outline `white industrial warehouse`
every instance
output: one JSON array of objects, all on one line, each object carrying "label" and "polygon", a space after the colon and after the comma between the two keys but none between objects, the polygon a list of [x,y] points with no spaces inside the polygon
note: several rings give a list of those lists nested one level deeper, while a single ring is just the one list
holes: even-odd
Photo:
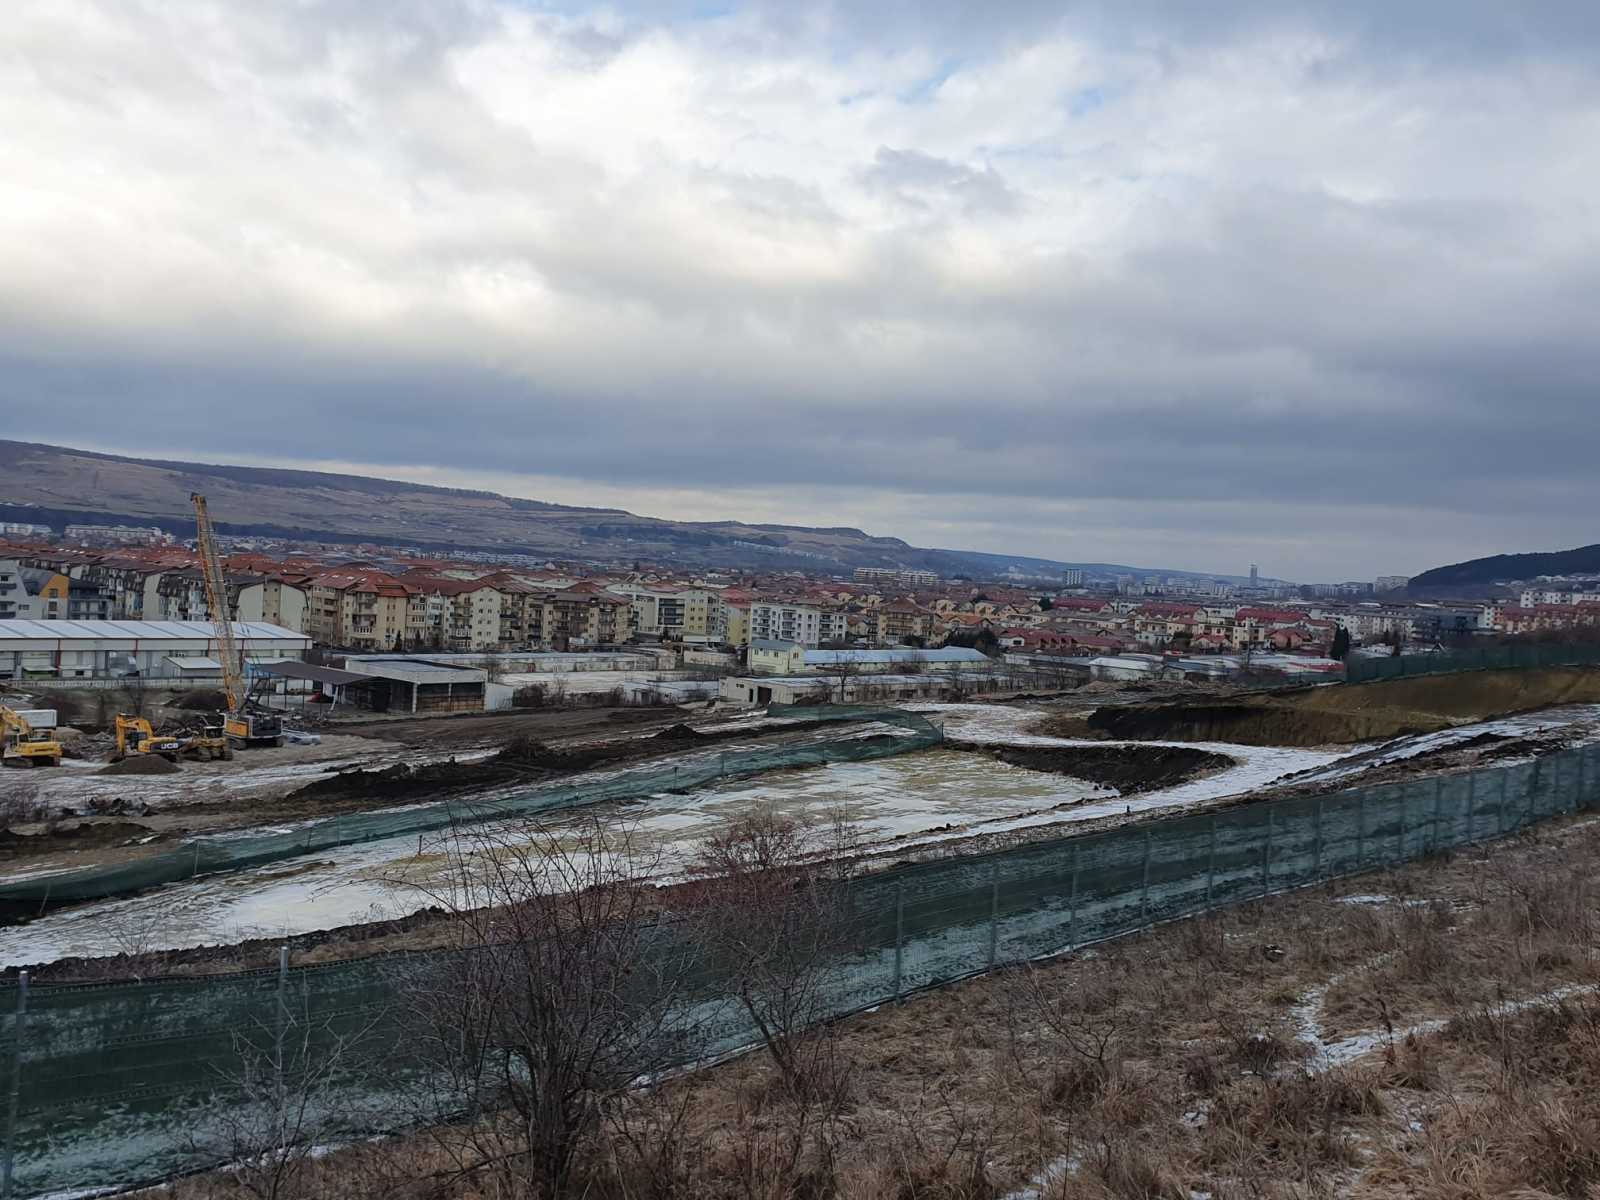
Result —
[{"label": "white industrial warehouse", "polygon": [[[25,620],[0,620],[0,679],[49,679],[84,683],[131,678],[175,683],[218,680],[221,670],[216,629],[212,622]],[[233,638],[249,664],[300,658],[312,645],[311,637],[274,625],[250,622],[232,622]]]}]

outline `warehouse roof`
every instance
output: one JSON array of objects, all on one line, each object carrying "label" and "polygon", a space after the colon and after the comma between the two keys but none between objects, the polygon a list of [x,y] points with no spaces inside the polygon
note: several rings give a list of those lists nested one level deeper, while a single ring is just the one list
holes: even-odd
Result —
[{"label": "warehouse roof", "polygon": [[[136,639],[142,641],[214,639],[217,627],[210,621],[174,621],[46,620],[0,620],[0,640],[73,640]],[[236,621],[231,623],[234,637],[255,640],[286,640],[309,641],[307,636],[276,625]]]},{"label": "warehouse roof", "polygon": [[915,662],[936,663],[960,662],[965,663],[988,663],[988,657],[974,648],[945,647],[932,649],[911,648],[864,650],[805,650],[804,661],[806,666],[821,666],[847,664],[889,664]]},{"label": "warehouse roof", "polygon": [[364,675],[294,660],[285,660],[252,665],[253,671],[284,678],[303,679],[330,685],[352,685],[371,684],[375,677],[371,675]]}]

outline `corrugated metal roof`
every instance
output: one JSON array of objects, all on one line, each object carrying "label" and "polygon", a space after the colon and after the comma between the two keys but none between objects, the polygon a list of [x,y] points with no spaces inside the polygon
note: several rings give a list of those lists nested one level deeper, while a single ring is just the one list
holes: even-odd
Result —
[{"label": "corrugated metal roof", "polygon": [[[79,620],[0,620],[0,640],[107,640],[195,640],[216,638],[216,626],[210,621],[199,622]],[[307,636],[279,626],[262,623],[236,621],[231,623],[235,638],[255,640],[287,640],[310,641]]]},{"label": "corrugated metal roof", "polygon": [[372,684],[376,676],[360,674],[293,660],[285,660],[254,665],[254,671],[277,677],[303,679],[331,685],[349,685]]},{"label": "corrugated metal roof", "polygon": [[958,662],[969,663],[985,663],[990,661],[982,652],[972,648],[956,647],[944,647],[932,649],[900,648],[869,650],[807,650],[804,654],[805,665],[872,664],[885,664],[915,662],[938,663]]},{"label": "corrugated metal roof", "polygon": [[168,656],[165,661],[177,667],[180,671],[197,670],[222,671],[222,665],[218,660],[207,657],[176,657]]}]

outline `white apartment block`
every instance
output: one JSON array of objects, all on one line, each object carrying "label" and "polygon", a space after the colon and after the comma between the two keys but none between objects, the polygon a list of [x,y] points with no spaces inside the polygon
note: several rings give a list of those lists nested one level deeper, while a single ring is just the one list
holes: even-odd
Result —
[{"label": "white apartment block", "polygon": [[816,648],[822,639],[822,610],[815,606],[771,601],[753,601],[750,606],[749,637],[751,641],[783,641]]}]

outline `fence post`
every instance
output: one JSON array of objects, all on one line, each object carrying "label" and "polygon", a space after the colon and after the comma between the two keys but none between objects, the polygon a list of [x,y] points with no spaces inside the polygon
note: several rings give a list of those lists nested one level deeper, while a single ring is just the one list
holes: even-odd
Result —
[{"label": "fence post", "polygon": [[1141,900],[1141,926],[1148,922],[1148,896],[1151,852],[1151,830],[1147,827],[1145,831],[1143,842]]},{"label": "fence post", "polygon": [[893,995],[898,998],[901,992],[903,957],[903,879],[896,881],[895,906],[896,924],[894,958]]},{"label": "fence post", "polygon": [[6,1124],[3,1165],[0,1165],[0,1200],[10,1200],[12,1193],[16,1129],[18,1120],[22,1066],[21,1058],[25,1035],[29,974],[26,970],[18,972],[17,997],[13,1031],[13,1043]]},{"label": "fence post", "polygon": [[1314,878],[1321,879],[1322,874],[1323,830],[1324,796],[1317,796],[1314,818]]},{"label": "fence post", "polygon": [[274,1066],[278,1100],[282,1101],[284,1082],[284,1049],[287,1021],[287,993],[289,949],[288,944],[281,944],[279,950],[274,1047]]},{"label": "fence post", "polygon": [[1402,785],[1400,796],[1400,804],[1396,840],[1397,848],[1396,863],[1406,862],[1405,851],[1406,817],[1410,787],[1406,785]]},{"label": "fence post", "polygon": [[[1503,836],[1505,832],[1505,812],[1508,789],[1508,778],[1509,772],[1503,768],[1499,772],[1500,785],[1497,809],[1497,836]],[[1537,773],[1537,765],[1534,769]]]},{"label": "fence post", "polygon": [[1443,776],[1436,776],[1434,780],[1434,799],[1432,817],[1431,842],[1430,853],[1436,854],[1439,849],[1439,825],[1442,805],[1443,787]]},{"label": "fence post", "polygon": [[1075,948],[1078,944],[1078,902],[1079,880],[1080,848],[1078,842],[1074,840],[1073,847],[1069,906],[1069,944]]},{"label": "fence post", "polygon": [[1356,868],[1358,872],[1365,867],[1365,841],[1366,833],[1365,824],[1366,800],[1367,794],[1365,789],[1361,789],[1358,793],[1358,844]]},{"label": "fence post", "polygon": [[997,857],[991,864],[991,878],[990,882],[991,896],[988,954],[988,965],[991,969],[996,965],[999,903],[999,861]]},{"label": "fence post", "polygon": [[1217,818],[1215,812],[1210,817],[1207,871],[1206,900],[1208,909],[1212,906],[1214,889],[1215,864],[1217,839],[1216,834]]},{"label": "fence post", "polygon": [[1273,824],[1273,806],[1269,803],[1266,808],[1266,826],[1262,850],[1262,894],[1267,895],[1270,891],[1270,865],[1272,846]]},{"label": "fence post", "polygon": [[1574,803],[1574,811],[1588,807],[1586,800],[1586,778],[1589,747],[1579,747],[1576,752],[1578,765]]},{"label": "fence post", "polygon": [[1470,771],[1467,775],[1468,783],[1468,836],[1465,843],[1471,844],[1479,840],[1476,835],[1476,828],[1477,812],[1476,797],[1478,773]]}]

